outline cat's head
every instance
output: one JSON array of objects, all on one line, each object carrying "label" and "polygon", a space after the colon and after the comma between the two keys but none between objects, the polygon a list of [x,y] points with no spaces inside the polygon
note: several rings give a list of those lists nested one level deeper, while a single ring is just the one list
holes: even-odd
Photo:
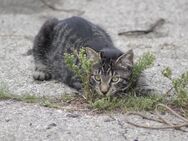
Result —
[{"label": "cat's head", "polygon": [[126,90],[130,85],[130,79],[132,74],[133,62],[133,51],[131,50],[125,53],[123,53],[114,49],[109,49],[103,50],[99,53],[90,48],[87,48],[86,51],[88,58],[92,60],[93,64],[90,79],[90,86],[91,90],[99,94],[104,96],[117,95],[122,92]]}]

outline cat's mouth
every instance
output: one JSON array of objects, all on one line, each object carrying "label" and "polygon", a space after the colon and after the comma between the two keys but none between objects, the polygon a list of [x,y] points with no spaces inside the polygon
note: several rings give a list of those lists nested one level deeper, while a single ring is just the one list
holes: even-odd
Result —
[{"label": "cat's mouth", "polygon": [[111,88],[108,89],[108,91],[102,91],[99,87],[95,89],[95,92],[101,96],[105,96],[103,97],[107,96],[105,97],[112,96],[116,95],[118,91],[114,90]]},{"label": "cat's mouth", "polygon": [[127,95],[127,90],[130,88],[131,84],[130,82],[128,85],[122,88],[117,90],[118,89],[114,89],[111,87],[105,89],[105,88],[100,89],[102,88],[100,87],[95,88],[95,92],[101,96],[108,96],[106,97],[111,96],[116,96],[121,95],[126,93]]}]

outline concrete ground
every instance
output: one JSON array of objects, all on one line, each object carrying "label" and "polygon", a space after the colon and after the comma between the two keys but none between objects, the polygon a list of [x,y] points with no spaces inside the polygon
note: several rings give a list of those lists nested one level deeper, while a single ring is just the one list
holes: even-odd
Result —
[{"label": "concrete ground", "polygon": [[[161,71],[168,66],[172,68],[174,76],[175,77],[188,70],[188,51],[187,47],[188,41],[188,2],[185,0],[178,1],[174,0],[117,0],[81,0],[77,1],[71,0],[42,0],[58,10],[54,10],[39,0],[0,0],[0,82],[8,88],[10,92],[18,95],[27,94],[55,96],[61,95],[65,93],[72,93],[71,89],[63,84],[51,81],[41,83],[33,81],[32,77],[33,67],[33,57],[25,55],[28,50],[32,48],[32,40],[38,31],[43,22],[49,17],[55,16],[60,19],[63,19],[74,15],[81,16],[105,28],[112,37],[116,46],[124,51],[132,48],[135,54],[135,58],[137,58],[147,51],[151,51],[155,53],[157,59],[154,66],[146,71],[146,76],[151,85],[155,87],[163,93],[167,91],[171,86],[170,81],[161,75]],[[20,102],[10,101],[0,101],[0,141],[62,141],[66,140],[75,141],[79,140],[88,141],[103,141],[108,140],[119,141],[123,140],[134,141],[144,141],[149,140],[156,141],[160,140],[163,141],[186,141],[188,138],[188,133],[175,130],[149,130],[134,127],[126,123],[123,114],[107,114],[99,115],[76,111],[71,113],[62,108],[58,110],[41,107],[36,104],[28,104]],[[164,25],[159,29],[157,33],[152,33],[145,36],[132,37],[118,36],[117,33],[122,31],[137,30],[141,30],[145,29],[160,18],[166,19]],[[137,117],[131,116],[131,120],[145,124],[143,120]]]}]

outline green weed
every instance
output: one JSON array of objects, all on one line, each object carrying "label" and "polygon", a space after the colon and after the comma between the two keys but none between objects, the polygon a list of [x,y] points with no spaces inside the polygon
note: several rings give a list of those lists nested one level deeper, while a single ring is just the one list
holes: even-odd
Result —
[{"label": "green weed", "polygon": [[133,81],[135,81],[143,71],[147,69],[153,65],[155,60],[155,56],[150,52],[147,52],[143,54],[134,65],[133,68],[132,82]]},{"label": "green weed", "polygon": [[[92,96],[89,89],[89,80],[90,74],[92,63],[88,58],[87,58],[85,49],[81,48],[79,52],[75,51],[74,52],[70,54],[66,53],[64,54],[65,56],[65,62],[68,66],[76,75],[76,76],[80,78],[82,83],[83,89],[83,93],[85,97],[87,100],[91,100],[92,98]],[[79,64],[74,63],[78,60],[79,60]]]},{"label": "green weed", "polygon": [[173,98],[172,99],[171,104],[177,106],[177,107],[186,108],[188,107],[188,71],[184,73],[180,76],[176,78],[173,79],[172,76],[172,72],[170,68],[168,67],[166,68],[162,71],[162,73],[163,75],[171,80],[173,87],[174,91],[175,89],[175,94]]},{"label": "green weed", "polygon": [[93,108],[100,110],[108,110],[108,111],[121,109],[123,111],[150,111],[154,109],[156,105],[163,102],[164,100],[162,96],[158,96],[152,95],[154,96],[145,96],[147,97],[141,96],[127,96],[126,98],[122,99],[114,97],[112,98],[108,97],[96,100],[96,101],[91,104]]}]

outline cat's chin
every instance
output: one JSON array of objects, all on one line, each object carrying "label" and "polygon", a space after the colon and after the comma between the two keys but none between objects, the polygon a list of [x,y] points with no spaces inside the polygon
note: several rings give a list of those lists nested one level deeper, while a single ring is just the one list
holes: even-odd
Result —
[{"label": "cat's chin", "polygon": [[112,92],[108,92],[106,96],[108,97],[112,96],[116,96],[117,94],[117,92],[115,91],[110,91]]},{"label": "cat's chin", "polygon": [[[116,90],[116,91],[111,89],[105,94],[103,94],[100,90],[96,88],[97,89],[91,90],[92,93],[99,96],[100,97],[117,97],[121,96],[119,97],[123,96],[127,96],[129,94],[125,92],[126,90],[121,91],[123,90]],[[130,87],[125,87],[128,88]]]},{"label": "cat's chin", "polygon": [[111,90],[110,90],[105,94],[104,94],[100,91],[96,91],[96,93],[103,97],[108,97],[117,95],[116,94],[116,92]]}]

